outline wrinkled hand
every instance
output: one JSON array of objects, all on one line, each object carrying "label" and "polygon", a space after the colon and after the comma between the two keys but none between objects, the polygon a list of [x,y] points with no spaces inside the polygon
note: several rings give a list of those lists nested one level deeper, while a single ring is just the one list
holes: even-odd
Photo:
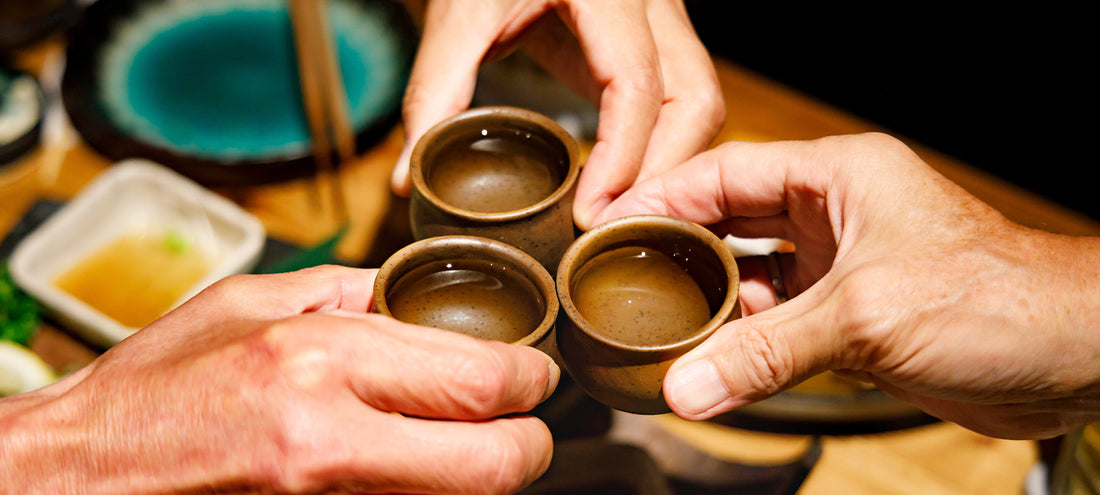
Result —
[{"label": "wrinkled hand", "polygon": [[535,417],[508,414],[529,410],[551,393],[557,382],[557,369],[547,356],[531,348],[478,340],[450,332],[404,324],[380,315],[367,314],[374,271],[328,266],[281,275],[234,276],[217,283],[174,311],[108,351],[94,363],[50,387],[0,402],[0,471],[4,487],[25,494],[21,487],[45,492],[130,493],[181,491],[270,491],[296,493],[347,491],[362,493],[511,493],[545,471],[553,449],[549,430]]},{"label": "wrinkled hand", "polygon": [[1011,438],[1046,438],[1100,417],[1100,241],[1031,230],[1011,222],[928,167],[908,148],[888,136],[872,134],[827,138],[810,142],[728,143],[692,159],[680,167],[632,188],[604,211],[598,221],[639,213],[667,214],[691,220],[740,237],[781,237],[796,244],[795,254],[780,259],[788,291],[797,296],[777,307],[770,285],[760,280],[745,280],[742,301],[749,316],[728,324],[672,366],[663,385],[671,408],[686,419],[703,419],[770,396],[820,372],[831,369],[868,379],[883,390],[940,417],[985,434]]},{"label": "wrinkled hand", "polygon": [[399,195],[409,194],[408,161],[412,146],[433,125],[466,109],[471,101],[480,64],[520,46],[535,60],[577,92],[599,105],[597,139],[579,179],[573,213],[582,229],[592,226],[590,219],[634,182],[671,168],[707,147],[724,121],[725,109],[712,61],[696,35],[681,0],[638,0],[609,2],[602,0],[450,0],[426,2],[424,17],[424,30],[404,100],[405,149],[392,175],[393,188]]}]

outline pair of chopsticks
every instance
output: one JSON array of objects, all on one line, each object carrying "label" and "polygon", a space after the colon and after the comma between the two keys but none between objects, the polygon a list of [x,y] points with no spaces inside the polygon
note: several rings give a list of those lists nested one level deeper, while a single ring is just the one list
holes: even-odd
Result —
[{"label": "pair of chopsticks", "polygon": [[334,147],[340,163],[346,164],[355,157],[355,138],[348,114],[348,106],[341,73],[338,64],[326,13],[326,0],[289,0],[290,15],[295,42],[300,84],[318,171],[317,190],[317,203],[331,202],[328,210],[339,216],[341,223],[348,219],[348,211],[342,188],[333,158]]}]

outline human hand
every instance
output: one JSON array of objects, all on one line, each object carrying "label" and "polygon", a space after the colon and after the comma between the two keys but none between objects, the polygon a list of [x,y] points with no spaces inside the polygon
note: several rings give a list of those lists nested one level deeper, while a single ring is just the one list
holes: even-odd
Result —
[{"label": "human hand", "polygon": [[549,357],[531,348],[479,340],[456,333],[405,324],[368,311],[374,271],[328,266],[285,274],[231,277],[220,281],[174,311],[109,350],[94,363],[50,387],[0,401],[0,480],[14,492],[136,493],[178,491],[271,491],[291,493],[353,492],[362,493],[511,493],[538,477],[548,466],[553,445],[548,429],[535,417],[511,414],[530,410],[553,391],[559,374]]},{"label": "human hand", "polygon": [[[1048,438],[1100,417],[1100,303],[1100,239],[1062,236],[1029,229],[1011,222],[930,168],[902,143],[881,134],[867,134],[798,142],[756,143],[731,142],[697,156],[675,169],[633,187],[606,209],[596,222],[632,214],[652,213],[678,216],[739,237],[780,237],[794,242],[795,253],[779,257],[785,286],[792,298],[778,307],[770,283],[757,276],[743,281],[741,298],[747,316],[726,325],[696,349],[680,358],[669,370],[664,383],[667,402],[678,416],[700,420],[768,397],[828,369],[858,376],[938,417],[988,435],[1011,438]],[[763,274],[759,267],[746,267],[747,274]]]},{"label": "human hand", "polygon": [[591,218],[633,183],[677,165],[708,146],[725,119],[725,108],[712,61],[694,31],[681,0],[648,0],[612,3],[600,0],[567,0],[559,3],[546,0],[453,0],[427,2],[424,11],[424,30],[405,96],[403,113],[406,136],[405,147],[391,177],[394,191],[405,197],[412,187],[408,172],[411,148],[431,126],[466,109],[472,98],[480,64],[522,45],[527,54],[581,95],[600,105],[596,142],[579,177],[573,213],[580,228],[592,227]]}]

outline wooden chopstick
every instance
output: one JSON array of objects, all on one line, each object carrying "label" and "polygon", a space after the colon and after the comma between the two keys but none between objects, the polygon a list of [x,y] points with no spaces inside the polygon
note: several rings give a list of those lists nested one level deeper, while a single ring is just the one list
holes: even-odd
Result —
[{"label": "wooden chopstick", "polygon": [[334,140],[340,163],[345,164],[354,159],[355,149],[354,134],[349,123],[346,97],[340,72],[326,21],[324,0],[290,0],[290,15],[294,34],[300,83],[318,172],[316,203],[332,202],[330,211],[339,216],[341,224],[348,219],[349,214],[336,165],[333,161],[333,148]]},{"label": "wooden chopstick", "polygon": [[336,147],[341,161],[348,161],[354,159],[355,149],[355,137],[350,122],[348,111],[348,103],[336,52],[333,42],[326,12],[326,0],[313,0],[316,6],[315,17],[319,32],[324,35],[321,39],[320,47],[321,51],[320,58],[326,101]]}]

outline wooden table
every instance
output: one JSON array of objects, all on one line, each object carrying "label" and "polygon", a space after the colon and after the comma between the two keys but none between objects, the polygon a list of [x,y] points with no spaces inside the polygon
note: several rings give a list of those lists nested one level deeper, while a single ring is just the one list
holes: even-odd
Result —
[{"label": "wooden table", "polygon": [[[824,453],[800,492],[810,494],[931,494],[1020,493],[1025,474],[1037,459],[1036,443],[991,439],[948,423],[883,434],[824,438]],[[716,141],[801,139],[882,129],[724,61],[716,61],[726,100],[728,120]],[[8,232],[26,209],[41,197],[69,199],[111,163],[78,140],[58,139],[16,164],[0,169],[0,233]],[[399,128],[340,172],[352,214],[350,233],[338,247],[337,255],[353,264],[370,263],[369,257],[380,232],[394,228],[387,178],[403,141]],[[1075,235],[1100,235],[1100,224],[925,147],[909,141],[918,154],[939,171],[1014,220],[1029,226]],[[306,246],[318,243],[335,231],[336,221],[320,221],[309,200],[313,187],[311,180],[297,180],[284,183],[219,191],[259,217],[271,235]],[[669,426],[716,456],[744,462],[771,462],[802,446],[803,438],[735,430],[708,424],[690,424],[666,417]],[[92,361],[99,353],[55,328],[45,326],[31,345],[47,362],[64,372]],[[17,61],[28,70],[48,73],[60,50],[60,41],[52,40],[23,52]]]}]

